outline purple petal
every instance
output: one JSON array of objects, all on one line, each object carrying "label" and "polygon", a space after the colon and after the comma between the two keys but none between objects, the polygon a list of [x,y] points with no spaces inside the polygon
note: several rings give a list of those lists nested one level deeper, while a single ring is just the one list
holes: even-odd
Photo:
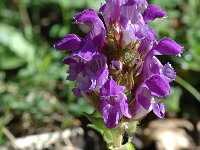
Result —
[{"label": "purple petal", "polygon": [[144,6],[148,5],[147,4],[147,1],[145,0],[128,0],[126,4],[126,5],[131,6],[137,4]]},{"label": "purple petal", "polygon": [[115,126],[119,123],[120,115],[119,111],[114,107],[111,107],[111,108],[105,111],[104,111],[103,115],[105,123],[107,128],[112,128],[117,127]]},{"label": "purple petal", "polygon": [[118,123],[121,115],[123,115],[129,118],[131,118],[131,115],[129,109],[126,95],[122,92],[124,92],[126,87],[117,85],[117,84],[111,77],[103,86],[100,90],[100,99],[99,108],[102,114],[103,114],[104,120],[105,123],[108,128],[112,128],[116,126]]},{"label": "purple petal", "polygon": [[152,72],[151,68],[153,68],[151,66],[153,61],[152,60],[152,59],[154,55],[152,52],[153,51],[149,51],[144,58],[144,61],[142,71],[143,79],[147,79],[152,76]]},{"label": "purple petal", "polygon": [[122,70],[122,63],[120,61],[116,61],[115,60],[111,61],[112,65],[118,70]]},{"label": "purple petal", "polygon": [[153,28],[150,28],[146,38],[151,41],[152,41],[156,40],[157,36]]},{"label": "purple petal", "polygon": [[101,89],[100,91],[100,95],[104,96],[117,95],[121,92],[124,92],[126,88],[123,86],[116,85],[118,84],[111,78],[108,80],[107,81]]},{"label": "purple petal", "polygon": [[113,22],[118,20],[120,15],[120,10],[119,12],[121,4],[121,0],[106,0],[106,4],[103,6],[102,7],[100,10],[102,13],[105,21],[108,26],[109,26],[110,21]]},{"label": "purple petal", "polygon": [[148,89],[149,88],[143,87],[142,87],[138,89],[136,93],[136,98],[137,100],[141,105],[144,109],[148,110],[151,104],[151,98],[152,100],[151,93]]},{"label": "purple petal", "polygon": [[77,63],[77,61],[70,57],[68,57],[64,59],[63,62],[63,63],[68,65],[73,63]]},{"label": "purple petal", "polygon": [[165,113],[165,108],[163,103],[161,102],[159,103],[152,103],[152,106],[154,114],[158,116],[159,118],[163,118]]},{"label": "purple petal", "polygon": [[91,40],[98,35],[105,32],[105,28],[102,21],[101,20],[93,9],[88,9],[83,11],[79,13],[77,13],[74,17],[75,21],[76,19],[76,23],[78,23],[83,24],[88,23],[93,25],[93,27],[87,35],[87,40]]},{"label": "purple petal", "polygon": [[69,34],[59,40],[58,42],[54,44],[54,48],[56,48],[58,50],[66,51],[66,50],[70,51],[74,51],[79,49],[81,46],[81,39],[74,34]]},{"label": "purple petal", "polygon": [[96,25],[101,28],[104,29],[104,27],[103,23],[99,17],[98,16],[96,12],[94,11],[96,10],[91,9],[87,9],[83,11],[78,13],[74,16],[75,21],[78,23],[82,24],[89,23],[93,25]]},{"label": "purple petal", "polygon": [[87,9],[83,11],[78,13],[74,16],[74,20],[78,23],[82,24],[87,23],[93,23],[94,24],[97,18],[96,19],[97,15],[96,12],[92,9]]},{"label": "purple petal", "polygon": [[64,60],[63,62],[68,65],[69,65],[69,69],[68,72],[69,76],[68,74],[67,80],[74,81],[75,81],[79,73],[83,71],[84,69],[84,63],[80,62],[78,62],[72,58],[70,57],[69,57],[65,59]]},{"label": "purple petal", "polygon": [[128,104],[126,95],[124,93],[120,93],[118,99],[119,99],[120,109],[123,115],[127,117],[127,118],[131,118],[131,116]]},{"label": "purple petal", "polygon": [[133,110],[132,113],[132,119],[134,120],[138,120],[145,116],[146,115],[152,110],[151,105],[148,110],[144,109],[144,107],[137,101],[139,100],[135,100],[132,110]]},{"label": "purple petal", "polygon": [[164,65],[162,69],[162,74],[168,78],[169,78],[169,80],[170,82],[174,80],[175,80],[176,76],[176,71],[175,73],[173,66],[172,68],[171,64],[168,63]]},{"label": "purple petal", "polygon": [[77,64],[73,63],[69,65],[68,75],[69,74],[67,77],[67,80],[74,81],[75,81],[78,75],[76,68],[77,68]]},{"label": "purple petal", "polygon": [[126,4],[124,5],[131,6],[136,4],[138,0],[128,0]]},{"label": "purple petal", "polygon": [[87,63],[87,67],[94,73],[92,74],[96,74],[100,71],[101,73],[101,70],[105,68],[106,65],[107,67],[107,59],[105,55],[101,54],[96,54],[98,55],[95,55],[91,61]]},{"label": "purple petal", "polygon": [[135,6],[131,6],[123,5],[123,7],[122,5],[120,9],[121,13],[121,17],[120,15],[121,19],[120,17],[121,20],[120,20],[122,24],[123,28],[125,28],[125,26],[128,22],[129,21],[133,24],[135,24],[140,21],[141,22],[143,21],[142,17],[139,12],[140,12],[140,11],[136,5]]},{"label": "purple petal", "polygon": [[105,42],[105,34],[103,30],[99,35],[95,36],[92,41],[95,46],[95,47],[100,48],[102,48],[104,46]]},{"label": "purple petal", "polygon": [[[122,5],[120,8],[120,13],[121,11],[120,18],[120,22],[122,26],[122,31],[123,37],[122,42],[122,48],[131,42],[132,42],[136,40],[144,38],[148,33],[148,28],[146,25],[140,12],[141,11],[141,7],[143,7],[142,2],[142,1],[138,0],[140,1],[128,1],[127,4]],[[132,4],[134,5],[129,5]]]},{"label": "purple petal", "polygon": [[151,91],[153,96],[155,96],[159,98],[161,98],[168,95],[170,92],[170,88],[169,83],[165,80],[159,75],[155,75],[153,76],[149,79],[145,81],[146,84]]},{"label": "purple petal", "polygon": [[96,84],[95,80],[93,80],[87,75],[82,72],[83,73],[79,73],[76,79],[77,84],[79,89],[82,91],[86,92],[90,92],[94,90],[96,86]]},{"label": "purple petal", "polygon": [[104,85],[108,78],[109,73],[107,65],[106,65],[97,76],[97,84],[96,89],[98,90]]},{"label": "purple petal", "polygon": [[166,38],[162,38],[164,39],[161,39],[159,43],[153,48],[154,50],[155,55],[178,55],[178,54],[182,53],[183,49],[183,47],[182,47],[174,41],[172,39]]},{"label": "purple petal", "polygon": [[78,97],[82,97],[81,90],[77,88],[73,88],[75,89],[72,89],[73,94]]},{"label": "purple petal", "polygon": [[149,42],[149,40],[145,38],[146,39],[142,39],[141,42],[139,49],[138,49],[140,53],[145,53],[151,49],[152,48],[152,44],[150,40]]},{"label": "purple petal", "polygon": [[130,43],[138,39],[138,37],[136,37],[136,33],[138,32],[139,26],[137,25],[133,25],[129,23],[126,27],[125,29],[122,29],[123,39],[123,45],[124,47]]},{"label": "purple petal", "polygon": [[104,110],[107,106],[107,105],[111,106],[105,99],[105,97],[100,97],[99,108],[99,109],[102,113]]},{"label": "purple petal", "polygon": [[100,102],[99,107],[100,110],[103,115],[103,118],[105,123],[108,128],[112,128],[116,126],[118,123],[120,116],[119,109],[115,106],[113,106],[107,103],[107,102],[104,98],[100,98]]},{"label": "purple petal", "polygon": [[86,42],[88,43],[84,43],[86,44],[78,51],[73,52],[71,56],[76,58],[77,57],[82,59],[86,61],[88,61],[92,60],[93,56],[97,54],[97,49],[95,47],[92,42]]},{"label": "purple petal", "polygon": [[92,60],[91,61],[87,63],[87,74],[94,77],[95,78],[97,83],[96,88],[96,90],[98,90],[104,85],[108,78],[109,73],[107,64],[107,60],[105,56],[101,54],[94,56]]},{"label": "purple petal", "polygon": [[154,56],[153,55],[150,66],[150,71],[154,74],[160,74],[161,72],[161,70],[163,66],[159,60]]},{"label": "purple petal", "polygon": [[149,31],[148,27],[144,25],[142,24],[144,23],[140,24],[142,23],[138,24],[140,28],[136,34],[136,36],[140,39],[144,39],[142,38],[148,37]]},{"label": "purple petal", "polygon": [[148,51],[152,49],[154,42],[154,41],[157,37],[157,36],[154,31],[154,29],[150,28],[148,32],[147,33],[146,37],[145,38],[141,40],[141,44],[139,48],[140,53],[144,53],[143,54],[148,52]]},{"label": "purple petal", "polygon": [[106,5],[107,4],[104,4],[100,6],[99,12],[101,12],[105,11]]},{"label": "purple petal", "polygon": [[146,23],[154,21],[156,18],[162,18],[166,16],[167,15],[165,11],[161,9],[154,5],[149,5],[145,11],[144,10],[143,16],[144,20]]}]

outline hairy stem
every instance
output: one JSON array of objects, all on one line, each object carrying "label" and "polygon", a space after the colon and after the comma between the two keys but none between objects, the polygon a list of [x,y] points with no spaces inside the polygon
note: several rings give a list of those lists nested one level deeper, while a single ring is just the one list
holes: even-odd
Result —
[{"label": "hairy stem", "polygon": [[122,135],[121,129],[116,129],[115,134],[113,136],[113,148],[116,149],[121,147],[122,139],[123,138]]}]

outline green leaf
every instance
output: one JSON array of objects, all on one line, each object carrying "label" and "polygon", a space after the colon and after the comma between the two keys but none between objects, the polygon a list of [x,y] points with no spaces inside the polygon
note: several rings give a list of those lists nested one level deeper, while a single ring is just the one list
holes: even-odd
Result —
[{"label": "green leaf", "polygon": [[135,132],[137,127],[138,121],[131,121],[133,122],[128,122],[128,126],[127,131],[131,133],[134,133]]},{"label": "green leaf", "polygon": [[107,129],[103,132],[103,137],[107,144],[110,145],[113,143],[113,138],[114,134],[113,136],[113,130]]},{"label": "green leaf", "polygon": [[95,110],[92,114],[84,114],[96,127],[100,129],[105,130],[107,129],[103,121],[102,117],[101,117],[99,112]]},{"label": "green leaf", "polygon": [[85,115],[93,124],[88,125],[88,127],[90,127],[97,131],[98,132],[103,136],[105,142],[109,145],[113,143],[113,131],[115,130],[109,129],[105,126],[105,125],[102,117],[100,113],[96,110],[91,114],[85,114]]},{"label": "green leaf", "polygon": [[114,150],[135,150],[135,149],[132,143],[131,142],[127,142],[126,144],[121,146],[120,148]]},{"label": "green leaf", "polygon": [[98,128],[93,124],[88,124],[87,127],[89,127],[95,130],[101,134],[103,134],[103,130],[99,128]]},{"label": "green leaf", "polygon": [[7,24],[0,23],[0,43],[1,44],[5,47],[6,47],[11,51],[18,57],[22,59],[27,62],[33,62],[34,58],[35,50],[32,44],[26,40],[26,39],[21,32],[17,29]]},{"label": "green leaf", "polygon": [[0,69],[6,70],[11,69],[17,68],[25,64],[25,61],[21,58],[15,55],[13,52],[9,51],[9,49],[5,48],[0,46]]}]

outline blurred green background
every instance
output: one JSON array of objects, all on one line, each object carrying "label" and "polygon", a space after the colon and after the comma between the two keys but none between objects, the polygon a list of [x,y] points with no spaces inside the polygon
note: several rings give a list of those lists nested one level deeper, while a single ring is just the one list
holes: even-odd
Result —
[{"label": "blurred green background", "polygon": [[[66,128],[76,124],[77,119],[81,116],[83,111],[90,112],[92,109],[85,100],[75,98],[72,94],[71,90],[75,84],[66,80],[67,65],[62,64],[62,59],[66,57],[69,53],[59,53],[51,47],[59,38],[69,33],[74,33],[84,36],[83,29],[73,23],[72,16],[77,12],[89,7],[98,10],[100,5],[104,0],[16,0],[1,0],[0,3],[0,145],[5,143],[8,140],[3,133],[1,129],[6,127],[13,135],[17,137],[48,131]],[[167,11],[168,15],[167,19],[163,20],[157,20],[150,26],[154,26],[160,38],[166,36],[171,38],[183,46],[185,50],[181,57],[176,56],[172,57],[160,57],[163,63],[170,61],[174,66],[178,76],[176,82],[173,81],[171,95],[165,99],[167,110],[166,117],[183,118],[189,119],[193,122],[198,122],[200,119],[200,96],[198,91],[200,91],[200,0],[152,0],[148,2],[156,4]]]}]

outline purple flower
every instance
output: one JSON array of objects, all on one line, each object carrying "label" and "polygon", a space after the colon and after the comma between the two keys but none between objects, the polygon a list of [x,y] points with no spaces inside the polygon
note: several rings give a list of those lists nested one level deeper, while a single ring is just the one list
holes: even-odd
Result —
[{"label": "purple flower", "polygon": [[74,34],[70,34],[62,38],[55,44],[54,43],[54,48],[55,48],[62,51],[62,50],[75,51],[79,49],[81,47],[82,43],[81,39]]},{"label": "purple flower", "polygon": [[102,54],[100,54],[101,49],[104,44],[105,38],[105,28],[102,22],[97,15],[95,11],[91,9],[88,9],[84,11],[79,13],[77,13],[74,17],[74,19],[76,23],[83,24],[88,23],[93,25],[92,29],[90,30],[84,38],[80,38],[76,35],[72,34],[67,35],[61,39],[55,44],[54,45],[55,48],[59,50],[63,50],[72,51],[70,57],[66,58],[64,61],[65,64],[69,65],[68,77],[66,78],[69,80],[78,82],[77,83],[77,87],[73,91],[74,94],[79,96],[81,95],[81,91],[84,92],[91,92],[96,90],[99,91],[100,87],[104,86],[103,85],[106,81],[108,77],[108,70],[107,61],[106,57]]},{"label": "purple flower", "polygon": [[[59,40],[54,46],[57,49],[61,51],[71,51],[71,55],[62,61],[69,66],[67,80],[75,81],[77,86],[71,91],[78,97],[83,96],[89,99],[93,106],[101,112],[105,123],[108,128],[113,128],[117,126],[121,120],[140,120],[152,110],[160,118],[164,118],[165,109],[162,98],[170,94],[170,82],[175,81],[176,74],[171,64],[169,63],[163,65],[156,56],[159,55],[180,55],[184,48],[171,39],[164,37],[159,42],[153,28],[149,28],[148,23],[152,22],[156,19],[163,18],[167,16],[166,12],[154,5],[148,5],[147,0],[106,0],[106,4],[101,6],[100,11],[102,13],[106,27],[104,25],[94,10],[88,9],[76,14],[74,17],[75,23],[84,24],[91,24],[92,27],[85,37],[79,37],[74,34],[69,34]],[[157,103],[154,98],[161,100]]]},{"label": "purple flower", "polygon": [[[170,94],[170,87],[169,83],[175,79],[176,75],[176,74],[172,66],[168,63],[163,66],[159,60],[154,56],[156,50],[155,51],[153,47],[146,55],[144,58],[144,60],[142,72],[140,75],[143,81],[141,85],[143,87],[147,88],[150,94],[149,95],[149,99],[153,97],[156,97],[160,99]],[[142,113],[144,114],[148,113],[148,109],[153,109],[153,111],[157,116],[161,118],[165,114],[161,115],[161,112],[164,112],[164,108],[163,104],[154,102],[152,98],[151,102],[151,106],[150,104],[147,110],[142,107],[138,107],[143,105],[140,103],[141,99],[137,96],[140,92],[143,96],[144,95],[141,91],[139,87],[136,93],[136,104],[133,108],[133,112],[137,111],[138,113],[134,113],[132,117],[133,119],[137,119],[140,113],[140,117]],[[179,46],[176,46],[176,43],[175,46],[171,46],[173,50],[177,55],[177,51],[181,52],[181,50],[179,50]],[[165,50],[161,49],[166,47],[159,47],[162,48],[158,50],[162,51],[165,55],[169,49],[163,49]],[[149,104],[149,101],[142,99],[143,103]],[[157,113],[159,109],[160,113]]]},{"label": "purple flower", "polygon": [[[156,103],[153,99],[154,96],[160,99],[164,97],[165,96],[169,95],[170,91],[170,87],[169,83],[175,79],[176,74],[172,66],[168,63],[163,66],[159,60],[154,56],[155,52],[154,48],[151,48],[153,49],[146,51],[149,52],[145,55],[144,60],[142,72],[140,75],[143,81],[140,87],[140,88],[137,89],[136,93],[136,97],[135,104],[133,108],[133,113],[132,117],[133,119],[137,119],[142,116],[146,115],[149,111],[149,110],[153,109],[153,111],[157,116],[161,118],[164,116],[164,111],[165,113],[164,107],[162,103]],[[178,53],[177,51],[181,52],[182,51],[178,49],[181,47],[174,45],[176,46],[171,46],[174,52]],[[160,47],[159,51],[163,51],[164,55],[168,53],[164,51],[168,51],[170,49],[164,49],[164,50],[161,48],[166,48],[161,46]],[[146,89],[146,93],[142,92],[141,87]],[[148,107],[144,108],[142,103],[145,103]],[[145,99],[141,97],[143,97],[148,97],[148,100],[147,98]],[[143,95],[139,97],[138,95]],[[152,103],[149,105],[150,101]]]},{"label": "purple flower", "polygon": [[64,60],[63,62],[68,65],[69,65],[68,75],[67,80],[74,81],[75,81],[78,76],[78,74],[82,72],[84,67],[84,62],[83,62],[80,60],[78,61],[70,57],[69,57],[65,59]]},{"label": "purple flower", "polygon": [[100,103],[99,108],[103,115],[104,121],[106,125],[108,128],[112,128],[116,126],[123,115],[128,118],[132,117],[131,116],[129,112],[129,109],[126,95],[124,93],[126,88],[123,86],[119,86],[111,77],[104,85],[100,90]]},{"label": "purple flower", "polygon": [[93,9],[88,9],[84,11],[76,14],[74,17],[75,22],[81,24],[91,24],[93,25],[92,29],[88,32],[85,38],[86,41],[91,40],[92,40],[94,45],[97,46],[98,46],[102,47],[104,43],[105,37],[105,28],[102,21],[100,19],[96,13]]},{"label": "purple flower", "polygon": [[154,102],[152,104],[154,114],[156,114],[159,118],[163,118],[164,117],[165,109],[164,104],[161,102],[158,103]]},{"label": "purple flower", "polygon": [[122,32],[123,36],[122,45],[126,45],[139,39],[141,39],[145,37],[148,32],[147,27],[143,19],[141,14],[140,13],[140,9],[136,4],[132,6],[125,5],[121,6],[121,21],[120,21],[122,25]]},{"label": "purple flower", "polygon": [[[104,84],[107,81],[108,77],[108,71],[107,60],[105,56],[101,54],[97,54],[99,55],[95,55],[90,61],[86,62],[82,61],[79,59],[78,61],[72,58],[68,58],[64,60],[64,64],[65,63],[69,65],[69,70],[68,72],[69,74],[67,78],[69,80],[78,82],[77,83],[77,88],[81,91],[86,92],[99,91],[99,90]],[[74,94],[77,95],[81,95],[79,94]],[[77,91],[73,93],[77,93]]]},{"label": "purple flower", "polygon": [[154,5],[149,5],[145,10],[143,14],[143,16],[145,23],[151,22],[155,20],[157,18],[162,18],[167,16],[165,15],[167,15],[165,11],[161,9]]},{"label": "purple flower", "polygon": [[157,74],[150,77],[150,78],[145,81],[145,83],[151,91],[151,93],[152,95],[157,97],[159,98],[163,98],[163,97],[168,95],[170,92],[170,87],[168,82],[161,76]]},{"label": "purple flower", "polygon": [[112,65],[118,70],[122,70],[122,66],[121,62],[113,60],[112,62],[111,60]]},{"label": "purple flower", "polygon": [[[85,87],[87,84],[87,87],[91,86],[89,87],[91,88],[85,88],[88,89],[94,91],[99,91],[99,90],[104,84],[107,81],[109,72],[108,71],[107,60],[105,56],[101,54],[98,55],[94,56],[92,60],[86,63],[85,68],[83,72],[85,77],[87,77],[90,81],[89,85],[86,83],[85,83],[84,79],[79,79],[78,77],[79,83],[78,81],[76,82],[80,85],[81,84]],[[83,91],[88,91],[86,90],[85,90]],[[82,89],[81,87],[80,89]],[[85,89],[84,87],[83,89]]]},{"label": "purple flower", "polygon": [[153,98],[151,95],[151,91],[147,88],[149,87],[146,87],[142,85],[142,86],[139,87],[136,92],[136,95],[134,103],[132,107],[132,119],[137,120],[138,120],[148,114],[152,109],[151,102],[152,104]]},{"label": "purple flower", "polygon": [[88,9],[84,11],[76,14],[74,17],[75,22],[81,24],[92,24],[93,26],[92,28],[87,34],[84,38],[80,38],[73,34],[66,35],[66,36],[62,38],[55,44],[54,45],[55,48],[59,50],[65,50],[72,51],[72,56],[75,57],[79,57],[87,61],[91,60],[92,56],[96,54],[99,50],[99,49],[103,47],[105,40],[105,28],[102,21],[100,19],[94,10],[90,9]]},{"label": "purple flower", "polygon": [[162,66],[161,70],[161,74],[162,74],[166,77],[166,81],[167,79],[169,83],[170,82],[174,80],[175,80],[176,74],[176,72],[175,72],[173,67],[172,67],[170,63],[165,64],[164,66]]},{"label": "purple flower", "polygon": [[113,22],[118,20],[120,16],[120,14],[119,10],[122,3],[122,0],[106,0],[106,4],[105,4],[100,8],[100,12],[102,12],[104,19],[108,27],[110,21]]},{"label": "purple flower", "polygon": [[157,55],[177,55],[182,53],[183,49],[183,47],[182,47],[174,41],[172,39],[166,38],[161,39],[153,48],[154,50],[154,54]]},{"label": "purple flower", "polygon": [[154,114],[160,118],[163,118],[164,116],[165,111],[164,104],[162,102],[156,103],[153,98],[151,90],[149,89],[147,85],[144,84],[138,88],[136,92],[136,95],[134,104],[132,110],[132,117],[130,117],[134,120],[138,120],[145,116],[146,115],[152,110],[153,110]]}]

